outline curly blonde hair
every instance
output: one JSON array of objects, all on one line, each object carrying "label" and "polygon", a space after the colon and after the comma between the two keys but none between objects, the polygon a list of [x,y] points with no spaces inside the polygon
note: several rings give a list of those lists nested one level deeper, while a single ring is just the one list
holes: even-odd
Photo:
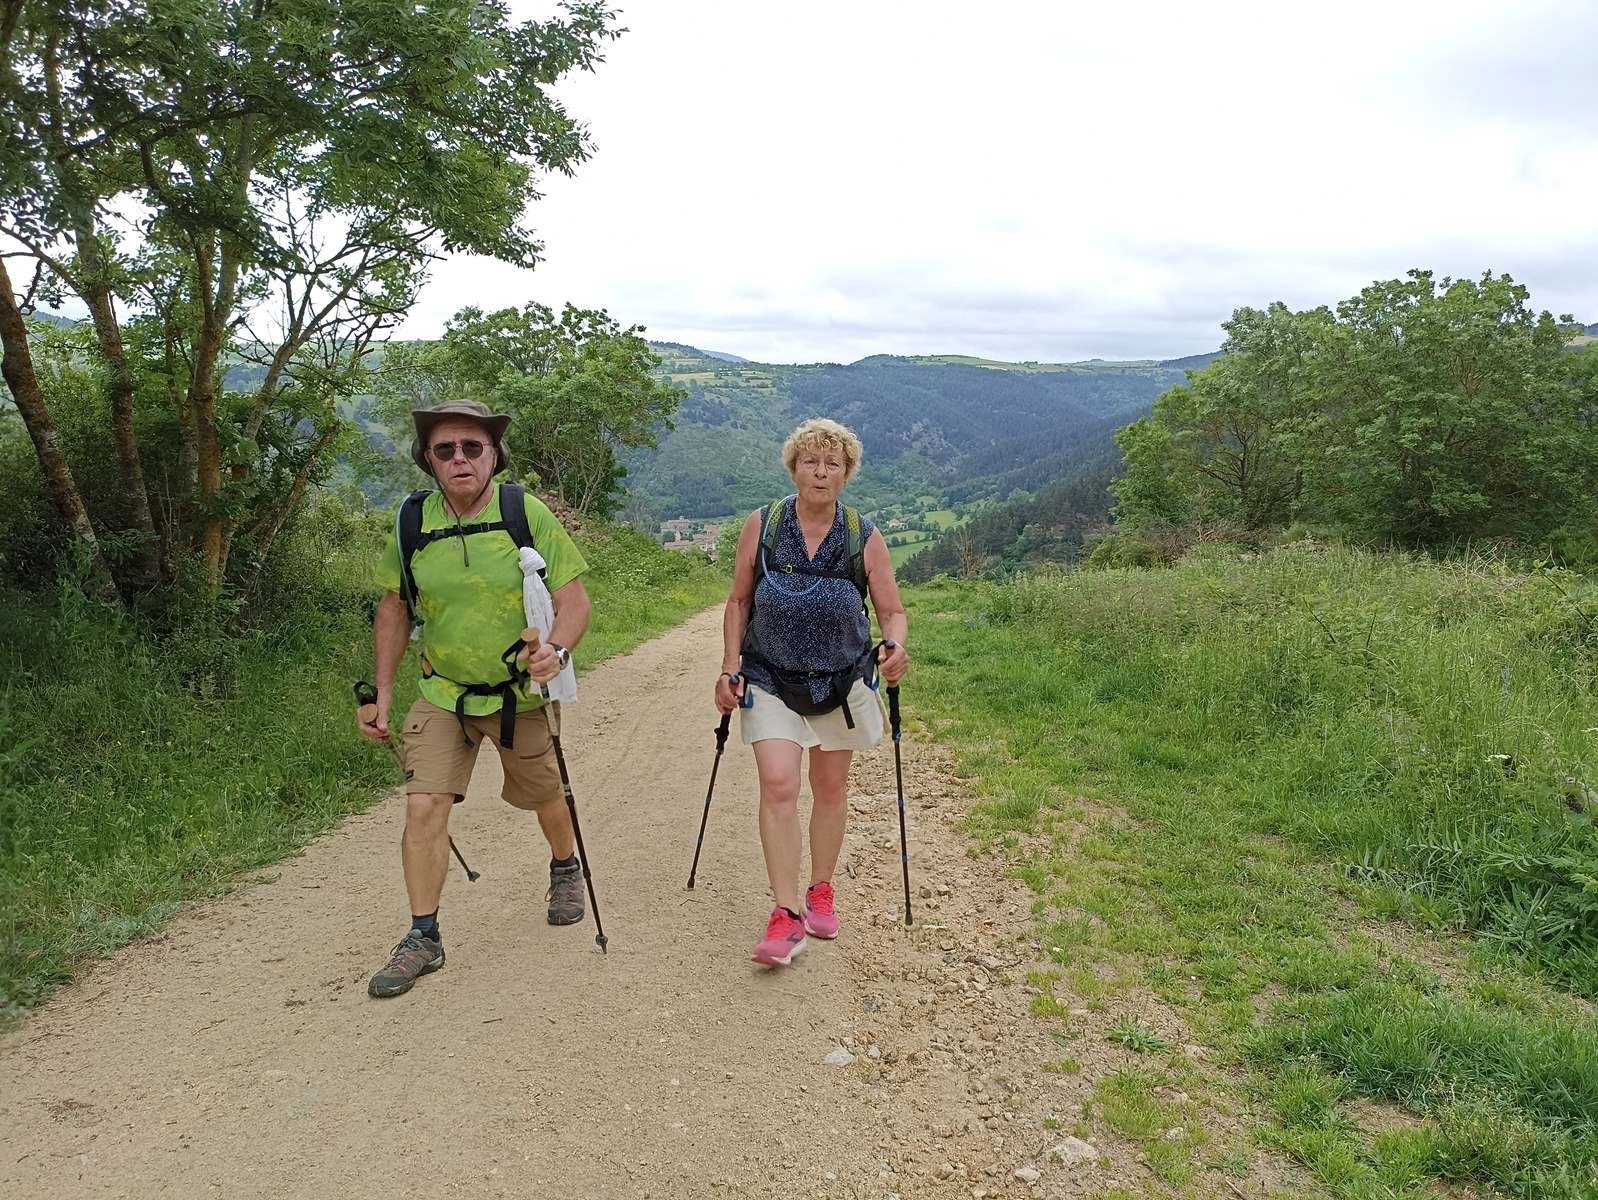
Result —
[{"label": "curly blonde hair", "polygon": [[845,484],[852,478],[861,463],[863,445],[857,435],[844,425],[826,418],[813,418],[802,423],[788,436],[783,447],[783,463],[791,477],[794,473],[800,456],[806,452],[836,449],[844,458]]}]

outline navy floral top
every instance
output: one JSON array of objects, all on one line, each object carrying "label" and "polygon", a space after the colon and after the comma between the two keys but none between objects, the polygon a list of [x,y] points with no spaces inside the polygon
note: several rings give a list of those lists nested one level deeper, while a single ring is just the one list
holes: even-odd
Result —
[{"label": "navy floral top", "polygon": [[[753,609],[744,644],[785,671],[837,673],[864,659],[871,644],[871,627],[858,590],[849,575],[848,537],[842,504],[838,502],[834,522],[813,558],[809,558],[795,503],[792,499],[784,506],[779,534],[770,560],[776,565],[810,566],[842,573],[842,578],[763,571],[758,547]],[[749,683],[775,695],[780,691],[768,668],[751,661],[746,653],[741,668]],[[826,698],[830,681],[820,678],[809,681],[813,697],[819,702]],[[869,539],[876,525],[861,516],[862,543]],[[862,679],[871,680],[875,665],[868,661],[862,665]]]}]

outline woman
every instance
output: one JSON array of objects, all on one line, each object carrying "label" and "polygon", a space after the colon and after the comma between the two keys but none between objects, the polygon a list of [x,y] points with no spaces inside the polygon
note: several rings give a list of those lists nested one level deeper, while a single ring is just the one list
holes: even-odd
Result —
[{"label": "woman", "polygon": [[[782,457],[798,493],[749,515],[740,534],[731,592],[725,609],[723,671],[715,686],[715,705],[724,714],[741,705],[741,739],[754,748],[760,787],[759,829],[775,906],[753,960],[768,965],[786,965],[806,945],[806,934],[830,940],[839,934],[832,880],[842,847],[847,813],[847,780],[853,751],[873,748],[882,738],[884,719],[875,677],[895,686],[910,668],[905,646],[907,622],[884,538],[873,524],[839,502],[839,494],[860,465],[861,442],[849,429],[828,419],[803,422],[786,440]],[[801,760],[808,748],[813,803],[810,824],[811,871],[808,888],[800,895],[801,835],[798,808]],[[868,593],[885,641],[874,647],[864,601]]]}]

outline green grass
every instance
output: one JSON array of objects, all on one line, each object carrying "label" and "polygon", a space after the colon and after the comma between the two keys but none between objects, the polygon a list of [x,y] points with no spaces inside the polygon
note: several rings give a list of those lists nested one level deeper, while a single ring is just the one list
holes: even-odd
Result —
[{"label": "green grass", "polygon": [[941,509],[924,513],[921,518],[922,522],[926,525],[939,530],[946,530],[960,523],[960,517],[951,509]]},{"label": "green grass", "polygon": [[[1302,1160],[1336,1197],[1425,1196],[1439,1179],[1528,1198],[1598,1196],[1598,1022],[1565,993],[1598,994],[1598,826],[1568,807],[1566,777],[1598,781],[1598,636],[1592,583],[1515,574],[1493,564],[1435,564],[1300,546],[1251,562],[1193,562],[1174,570],[1037,576],[1003,588],[936,588],[911,593],[918,671],[905,695],[919,717],[941,720],[983,797],[969,822],[979,844],[1001,849],[1037,897],[1040,941],[1090,1008],[1142,985],[1249,1073],[1258,1096],[1276,1109],[1270,1139]],[[1363,1131],[1349,1114],[1354,1099],[1389,1103],[1418,1117],[1414,1128]],[[1120,1039],[1156,1068],[1162,1059],[1139,1025],[1121,1024]],[[1423,955],[1447,960],[1446,980],[1402,950],[1436,944]]]},{"label": "green grass", "polygon": [[924,549],[934,543],[935,539],[927,538],[919,541],[898,545],[890,545],[888,548],[892,565],[897,568]]},{"label": "green grass", "polygon": [[[83,962],[158,928],[184,901],[225,891],[244,872],[287,856],[394,786],[393,761],[355,734],[350,684],[372,674],[369,594],[365,587],[375,546],[365,544],[327,566],[319,561],[285,588],[283,608],[268,625],[244,636],[226,633],[202,614],[171,626],[182,632],[161,637],[134,620],[114,621],[75,599],[0,593],[0,923],[0,1026],[42,1000]],[[641,534],[623,531],[583,541],[595,619],[576,657],[583,668],[637,644],[725,595],[726,581],[712,570],[662,550]],[[395,703],[403,709],[413,695],[415,656],[411,655],[399,681]]]}]

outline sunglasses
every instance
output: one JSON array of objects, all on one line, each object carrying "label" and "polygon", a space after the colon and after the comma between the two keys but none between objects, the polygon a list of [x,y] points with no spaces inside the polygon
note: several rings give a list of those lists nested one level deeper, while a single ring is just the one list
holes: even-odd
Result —
[{"label": "sunglasses", "polygon": [[[457,443],[448,441],[433,444],[429,449],[430,456],[441,462],[447,462],[453,459],[457,449]],[[485,451],[485,442],[474,440],[463,440],[458,445],[459,450],[467,460],[477,460]]]}]

